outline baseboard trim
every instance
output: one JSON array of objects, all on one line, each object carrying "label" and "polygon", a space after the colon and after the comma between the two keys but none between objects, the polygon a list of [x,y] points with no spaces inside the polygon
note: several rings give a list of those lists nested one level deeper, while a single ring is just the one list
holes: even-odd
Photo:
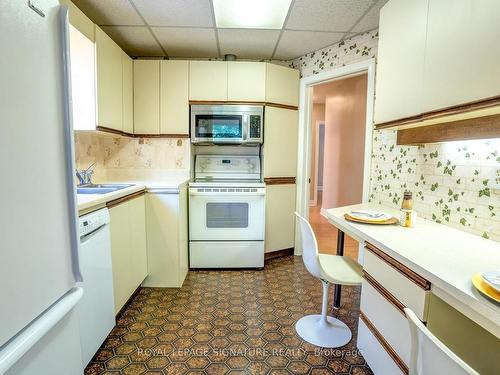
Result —
[{"label": "baseboard trim", "polygon": [[264,261],[268,261],[269,260],[278,258],[286,256],[293,255],[294,253],[294,248],[286,248],[288,249],[283,249],[266,253],[264,255]]},{"label": "baseboard trim", "polygon": [[117,322],[119,318],[120,319],[124,312],[128,307],[132,301],[139,293],[142,287],[143,286],[139,285],[129,298],[122,307],[115,315],[116,320]]}]

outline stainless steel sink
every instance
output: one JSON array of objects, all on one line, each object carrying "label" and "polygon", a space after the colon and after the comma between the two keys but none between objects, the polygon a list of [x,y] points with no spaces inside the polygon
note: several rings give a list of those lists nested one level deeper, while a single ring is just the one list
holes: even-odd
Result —
[{"label": "stainless steel sink", "polygon": [[134,184],[88,184],[86,185],[79,185],[77,188],[77,194],[105,194],[132,186]]}]

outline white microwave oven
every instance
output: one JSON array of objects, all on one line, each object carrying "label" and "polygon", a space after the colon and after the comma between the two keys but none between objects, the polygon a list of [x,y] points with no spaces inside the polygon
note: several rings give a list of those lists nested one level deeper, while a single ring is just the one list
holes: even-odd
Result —
[{"label": "white microwave oven", "polygon": [[222,105],[191,105],[191,143],[224,144],[259,144],[263,143],[263,123],[264,107],[257,105],[237,105],[226,104]]}]

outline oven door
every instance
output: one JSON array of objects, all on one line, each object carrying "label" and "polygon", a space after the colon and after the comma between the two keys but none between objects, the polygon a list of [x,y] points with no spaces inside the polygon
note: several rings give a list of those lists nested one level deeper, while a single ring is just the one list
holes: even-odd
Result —
[{"label": "oven door", "polygon": [[264,241],[265,225],[265,188],[194,188],[190,188],[189,212],[190,236],[190,241],[233,241],[237,240],[258,241]]},{"label": "oven door", "polygon": [[208,113],[192,114],[192,143],[203,143],[201,142],[239,144],[243,142],[244,136],[244,115],[239,113],[214,114]]}]

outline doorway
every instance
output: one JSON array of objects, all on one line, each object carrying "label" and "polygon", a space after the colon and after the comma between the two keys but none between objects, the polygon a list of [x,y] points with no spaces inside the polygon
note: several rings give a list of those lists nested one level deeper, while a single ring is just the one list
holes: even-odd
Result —
[{"label": "doorway", "polygon": [[[301,79],[301,99],[299,112],[299,135],[304,141],[299,143],[299,155],[297,185],[297,211],[309,219],[316,234],[320,251],[327,253],[336,253],[337,230],[321,214],[322,210],[368,201],[373,117],[374,79],[374,59],[368,60]],[[359,244],[346,236],[345,247],[345,255],[358,259]],[[301,255],[301,247],[296,245],[296,254]],[[301,244],[298,237],[295,244]]]}]

